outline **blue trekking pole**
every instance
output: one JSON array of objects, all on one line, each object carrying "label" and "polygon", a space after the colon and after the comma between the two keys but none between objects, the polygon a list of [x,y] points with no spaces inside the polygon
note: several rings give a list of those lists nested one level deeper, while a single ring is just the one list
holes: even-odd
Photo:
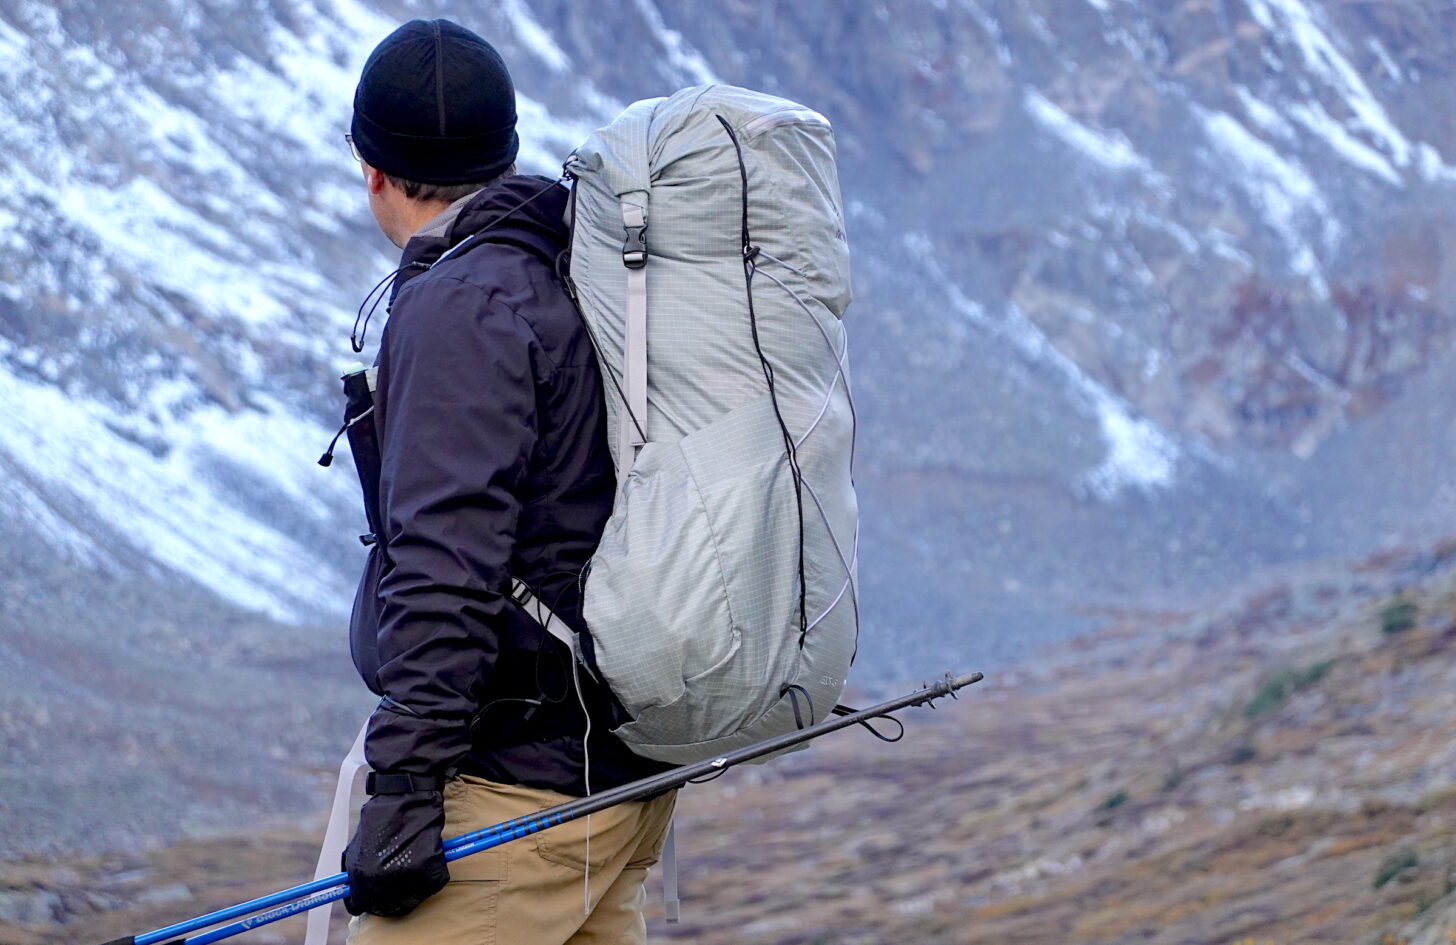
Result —
[{"label": "blue trekking pole", "polygon": [[[731,767],[791,748],[851,725],[863,724],[880,738],[885,738],[867,723],[906,707],[933,705],[934,699],[956,697],[955,692],[984,678],[980,672],[955,677],[948,674],[939,682],[861,711],[837,706],[831,719],[696,764],[684,766],[607,791],[550,808],[529,817],[512,820],[447,840],[444,844],[446,862],[462,858],[623,803],[655,795],[706,776],[715,776]],[[111,940],[103,945],[207,945],[341,899],[349,893],[347,873],[338,873],[144,934]],[[232,923],[188,938],[190,933],[228,922]]]}]

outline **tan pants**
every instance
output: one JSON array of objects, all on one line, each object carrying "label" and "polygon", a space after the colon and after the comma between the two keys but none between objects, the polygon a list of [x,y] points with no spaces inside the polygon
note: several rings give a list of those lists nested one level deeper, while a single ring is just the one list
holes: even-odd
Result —
[{"label": "tan pants", "polygon": [[[660,856],[677,794],[675,790],[651,801],[622,804],[590,815],[590,862],[587,870],[587,817],[451,862],[449,884],[405,917],[395,919],[364,915],[350,922],[348,945],[609,945],[645,945],[644,883],[648,870]],[[444,793],[446,839],[572,800],[564,794],[462,776],[446,785]],[[590,877],[590,910],[585,882]]]}]

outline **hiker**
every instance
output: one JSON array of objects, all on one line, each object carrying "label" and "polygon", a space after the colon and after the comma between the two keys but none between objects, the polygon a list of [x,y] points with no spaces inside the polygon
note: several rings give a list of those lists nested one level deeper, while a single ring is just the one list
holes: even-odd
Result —
[{"label": "hiker", "polygon": [[[441,840],[660,772],[669,766],[634,755],[609,730],[626,719],[608,691],[577,663],[564,640],[585,631],[578,588],[612,506],[615,486],[599,367],[587,329],[557,275],[558,258],[566,248],[566,188],[543,177],[518,175],[513,81],[493,46],[449,20],[410,21],[386,38],[367,60],[356,92],[350,139],[379,228],[404,252],[389,300],[374,377],[371,423],[349,428],[368,508],[370,552],[350,623],[353,660],[380,701],[367,726],[368,798],[344,857],[353,944],[645,942],[643,881],[661,851],[676,792],[626,804],[445,866]],[[378,448],[355,437],[370,429]]]}]

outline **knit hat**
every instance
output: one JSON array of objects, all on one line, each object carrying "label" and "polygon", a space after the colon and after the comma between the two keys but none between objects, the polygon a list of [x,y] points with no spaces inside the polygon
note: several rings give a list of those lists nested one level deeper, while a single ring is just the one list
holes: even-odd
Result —
[{"label": "knit hat", "polygon": [[456,184],[491,180],[509,168],[518,152],[514,83],[497,51],[480,36],[448,20],[414,20],[399,27],[378,45],[365,64],[356,90],[351,131],[359,155],[369,164],[393,176],[429,184]]}]

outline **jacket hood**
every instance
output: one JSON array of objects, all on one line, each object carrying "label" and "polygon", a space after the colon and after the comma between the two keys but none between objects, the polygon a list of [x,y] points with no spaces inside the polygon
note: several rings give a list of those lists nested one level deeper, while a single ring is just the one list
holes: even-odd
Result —
[{"label": "jacket hood", "polygon": [[393,287],[391,303],[404,284],[428,269],[449,251],[479,235],[473,243],[497,243],[517,246],[540,256],[554,265],[555,258],[568,246],[569,234],[564,218],[569,192],[558,182],[538,175],[516,175],[489,185],[468,199],[441,235],[417,235],[409,240],[403,252],[402,270]]}]

